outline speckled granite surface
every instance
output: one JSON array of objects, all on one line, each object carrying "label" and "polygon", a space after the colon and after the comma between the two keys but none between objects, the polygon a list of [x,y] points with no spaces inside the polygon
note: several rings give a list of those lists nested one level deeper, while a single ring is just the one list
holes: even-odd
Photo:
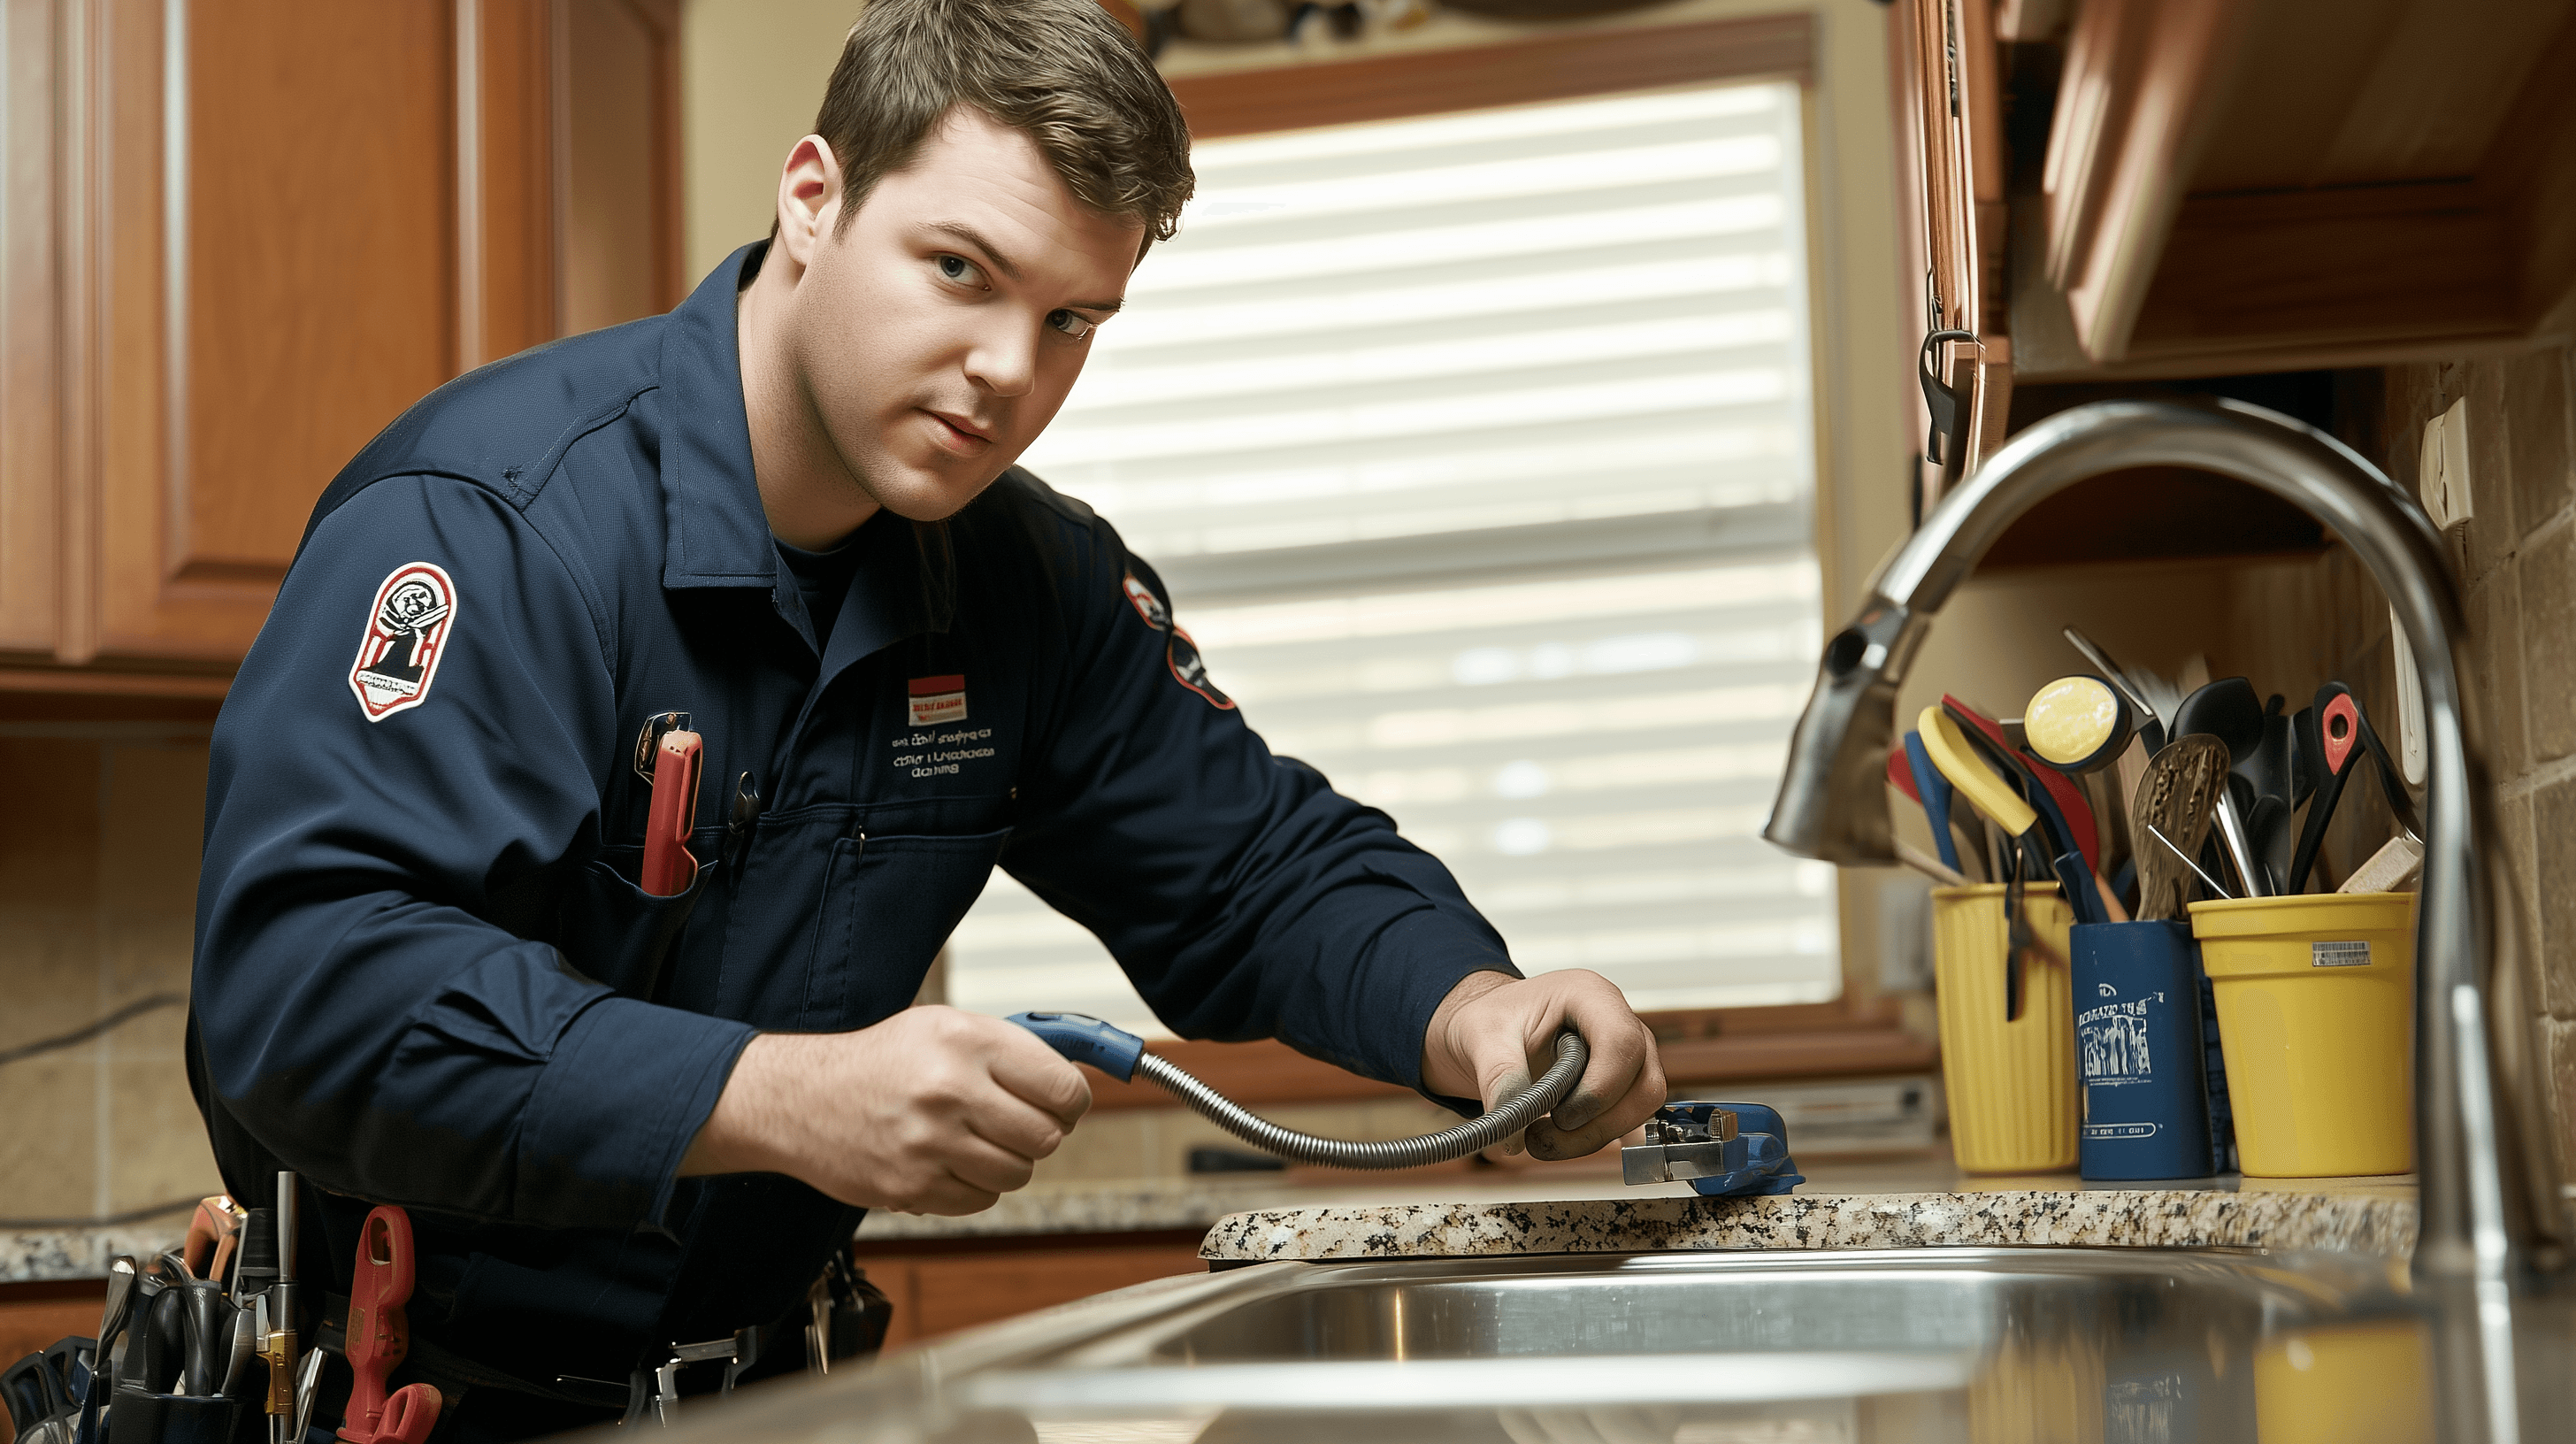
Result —
[{"label": "speckled granite surface", "polygon": [[184,1232],[185,1215],[179,1215],[172,1222],[121,1229],[76,1229],[0,1232],[0,1283],[10,1283],[105,1277],[107,1260],[120,1253],[146,1259],[164,1250],[177,1247]]},{"label": "speckled granite surface", "polygon": [[2225,1246],[2346,1251],[2394,1259],[2410,1252],[2418,1227],[2415,1201],[2396,1190],[2334,1193],[2089,1190],[1910,1194],[1798,1195],[1741,1200],[1682,1198],[1603,1199],[1494,1204],[1423,1203],[1245,1212],[1219,1220],[1200,1250],[1211,1261],[1253,1261],[1711,1249],[1867,1249],[1954,1245]]}]

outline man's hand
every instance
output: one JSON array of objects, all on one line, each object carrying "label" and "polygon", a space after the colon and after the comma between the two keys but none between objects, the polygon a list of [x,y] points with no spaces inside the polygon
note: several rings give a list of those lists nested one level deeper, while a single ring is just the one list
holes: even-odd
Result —
[{"label": "man's hand", "polygon": [[[1489,971],[1462,979],[1437,1009],[1426,1032],[1421,1075],[1428,1090],[1446,1096],[1479,1098],[1488,1111],[1524,1090],[1555,1061],[1555,1037],[1570,1022],[1591,1050],[1588,1065],[1574,1089],[1548,1119],[1530,1127],[1524,1136],[1531,1156],[1545,1160],[1568,1159],[1590,1154],[1645,1122],[1665,1101],[1665,1082],[1652,1035],[1612,983],[1590,971],[1568,969],[1521,981]],[[1519,1152],[1524,1140],[1516,1137],[1502,1145],[1505,1152]]]},{"label": "man's hand", "polygon": [[751,1171],[789,1174],[843,1203],[918,1213],[960,1215],[980,1211],[1029,1181],[1035,1161],[1052,1154],[1091,1104],[1090,1088],[1078,1069],[1025,1029],[1005,1021],[936,1005],[907,1009],[872,1027],[840,1034],[762,1034],[748,1045],[679,1170],[683,1176]]}]

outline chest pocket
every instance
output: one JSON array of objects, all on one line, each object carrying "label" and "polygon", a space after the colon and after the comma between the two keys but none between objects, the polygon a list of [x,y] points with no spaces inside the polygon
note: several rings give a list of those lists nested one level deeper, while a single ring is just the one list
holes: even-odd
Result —
[{"label": "chest pocket", "polygon": [[862,1027],[891,1015],[911,1003],[938,951],[984,888],[1011,829],[1005,828],[969,836],[895,835],[840,839],[832,844],[824,895],[817,913],[805,973],[805,991],[796,1027],[831,1032]]}]

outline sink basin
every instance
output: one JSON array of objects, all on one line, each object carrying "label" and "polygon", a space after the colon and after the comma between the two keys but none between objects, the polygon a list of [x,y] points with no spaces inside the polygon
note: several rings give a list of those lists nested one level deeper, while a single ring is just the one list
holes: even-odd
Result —
[{"label": "sink basin", "polygon": [[[1874,1252],[1753,1251],[1270,1264],[1153,1283],[893,1355],[851,1376],[765,1387],[681,1421],[716,1438],[1215,1444],[1472,1440],[1487,1444],[1750,1444],[1754,1441],[2432,1440],[2432,1316],[2389,1262],[2352,1255],[2138,1249],[1930,1248]],[[2518,1340],[2541,1355],[2570,1356],[2566,1311],[2535,1307],[2514,1322]],[[2523,1417],[2546,1439],[2576,1415],[2576,1399],[2532,1400]]]}]

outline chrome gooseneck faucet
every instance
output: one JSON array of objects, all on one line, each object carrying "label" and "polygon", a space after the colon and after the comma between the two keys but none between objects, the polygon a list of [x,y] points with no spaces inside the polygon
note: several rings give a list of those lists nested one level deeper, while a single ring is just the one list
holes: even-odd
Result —
[{"label": "chrome gooseneck faucet", "polygon": [[[2468,1426],[2443,1438],[2517,1436],[2511,1317],[2513,1293],[2559,1263],[2566,1222],[2539,1100],[2514,1035],[2492,1033],[2493,884],[2479,863],[2488,810],[2467,751],[2453,642],[2463,629],[2438,534],[2415,501],[2351,449],[2297,422],[2250,405],[2112,401],[2060,413],[2025,430],[1944,499],[1882,568],[1857,616],[1827,643],[1815,690],[1797,726],[1766,839],[1796,855],[1851,865],[1895,861],[1884,779],[1898,689],[1936,612],[2008,523],[2051,493],[2114,469],[2159,465],[2197,468],[2246,482],[2298,506],[2341,537],[2376,578],[2411,646],[2423,694],[2427,754],[2426,847],[2418,911],[2415,1130],[2421,1225],[2412,1271],[2425,1294],[2458,1301],[2440,1347],[2445,1420]],[[2527,1030],[2527,1021],[2507,1002],[2504,1027]]]}]

